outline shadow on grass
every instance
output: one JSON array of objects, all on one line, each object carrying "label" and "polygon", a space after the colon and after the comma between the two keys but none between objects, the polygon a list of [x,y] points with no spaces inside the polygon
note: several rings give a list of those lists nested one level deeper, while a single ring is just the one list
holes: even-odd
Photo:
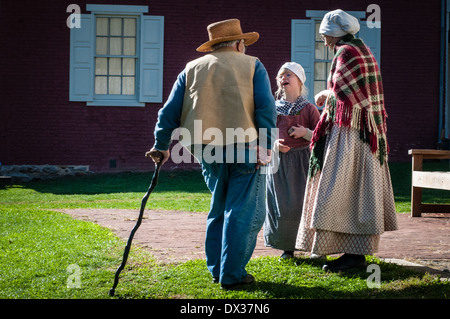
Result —
[{"label": "shadow on grass", "polygon": [[[308,266],[316,270],[308,275],[299,273],[299,277],[322,278],[318,280],[299,279],[297,283],[292,277],[285,282],[275,282],[268,280],[258,281],[253,285],[242,289],[248,292],[266,292],[272,298],[279,298],[290,299],[294,298],[311,299],[412,299],[419,298],[436,299],[448,298],[450,291],[450,284],[440,281],[440,276],[432,276],[424,271],[424,269],[418,270],[391,263],[387,263],[372,257],[366,257],[368,265],[377,265],[379,269],[381,287],[376,288],[370,287],[368,283],[373,272],[368,269],[355,269],[337,273],[321,271],[324,261],[306,258],[295,258],[284,265],[288,267],[294,265],[298,267]],[[354,281],[354,286],[348,283]]]},{"label": "shadow on grass", "polygon": [[[46,180],[39,180],[12,186],[32,189],[40,193],[50,193],[60,195],[79,195],[102,194],[119,193],[138,192],[145,193],[149,186],[154,172],[146,172],[144,173],[126,173],[104,174],[96,174],[88,176],[65,177]],[[200,171],[167,171],[161,170],[159,177],[157,188],[155,188],[155,193],[171,191],[176,192],[186,192],[191,193],[200,192],[209,193]]]},{"label": "shadow on grass", "polygon": [[[154,172],[138,172],[134,173],[129,172],[125,173],[97,174],[86,176],[68,177],[46,180],[34,181],[13,186],[32,189],[40,193],[50,193],[60,195],[81,195],[138,192],[146,192],[150,183]],[[160,173],[159,181],[155,192],[165,192],[170,191],[177,192],[198,193],[196,192],[209,193],[200,170],[190,170],[168,171],[163,168]],[[397,201],[409,202],[411,197],[411,163],[389,163],[395,199]],[[424,202],[437,203],[441,203],[450,202],[450,191],[440,190],[431,190],[423,189],[423,196]],[[428,168],[431,170],[445,170],[449,168],[449,164],[445,162],[439,162],[437,163],[429,163],[427,167],[424,163],[424,169]]]}]

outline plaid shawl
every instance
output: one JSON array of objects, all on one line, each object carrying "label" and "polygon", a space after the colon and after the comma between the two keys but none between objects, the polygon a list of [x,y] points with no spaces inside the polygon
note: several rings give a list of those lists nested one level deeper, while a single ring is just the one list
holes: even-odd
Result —
[{"label": "plaid shawl", "polygon": [[334,124],[359,130],[361,140],[369,144],[372,152],[379,160],[381,165],[386,162],[389,150],[386,137],[386,119],[387,115],[384,106],[383,88],[380,71],[377,63],[371,52],[360,39],[355,38],[351,35],[347,35],[335,47],[335,55],[332,62],[328,83],[328,88],[331,92],[327,99],[322,116],[315,129],[311,143],[311,155],[309,177],[313,175],[322,168],[326,137]]}]

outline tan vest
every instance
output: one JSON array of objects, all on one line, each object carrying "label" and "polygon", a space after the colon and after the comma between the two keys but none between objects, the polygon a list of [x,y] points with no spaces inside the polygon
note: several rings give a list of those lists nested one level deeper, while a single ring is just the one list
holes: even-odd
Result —
[{"label": "tan vest", "polygon": [[180,126],[188,130],[191,136],[190,142],[183,136],[181,140],[182,145],[197,144],[225,145],[239,142],[250,142],[257,139],[257,133],[255,125],[254,112],[255,107],[254,103],[253,78],[255,70],[255,63],[258,58],[235,52],[214,52],[188,63],[185,70],[186,74],[186,85]]}]

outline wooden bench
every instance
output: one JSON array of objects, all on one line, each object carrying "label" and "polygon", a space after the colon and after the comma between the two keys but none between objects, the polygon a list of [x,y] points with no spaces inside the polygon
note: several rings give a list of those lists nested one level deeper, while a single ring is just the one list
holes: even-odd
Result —
[{"label": "wooden bench", "polygon": [[442,150],[416,149],[412,149],[408,152],[412,157],[412,175],[411,208],[411,217],[421,217],[421,213],[450,213],[450,204],[422,204],[422,188],[426,188],[450,190],[450,172],[423,171],[423,159],[450,159],[450,151]]}]

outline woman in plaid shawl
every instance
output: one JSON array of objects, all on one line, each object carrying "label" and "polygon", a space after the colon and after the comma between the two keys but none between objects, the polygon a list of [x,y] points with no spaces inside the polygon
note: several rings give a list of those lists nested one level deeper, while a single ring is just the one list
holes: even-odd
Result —
[{"label": "woman in plaid shawl", "polygon": [[393,192],[387,160],[388,150],[386,135],[386,115],[381,77],[377,62],[363,40],[353,37],[359,30],[359,23],[357,19],[341,10],[336,10],[326,14],[318,30],[327,46],[335,51],[328,80],[328,89],[316,95],[316,104],[324,109],[311,141],[311,152],[308,184],[307,182],[302,218],[297,238],[297,249],[309,251],[313,254],[324,255],[343,253],[340,258],[325,263],[323,270],[337,271],[366,266],[365,255],[372,255],[377,251],[380,237],[383,232],[397,229]]}]

